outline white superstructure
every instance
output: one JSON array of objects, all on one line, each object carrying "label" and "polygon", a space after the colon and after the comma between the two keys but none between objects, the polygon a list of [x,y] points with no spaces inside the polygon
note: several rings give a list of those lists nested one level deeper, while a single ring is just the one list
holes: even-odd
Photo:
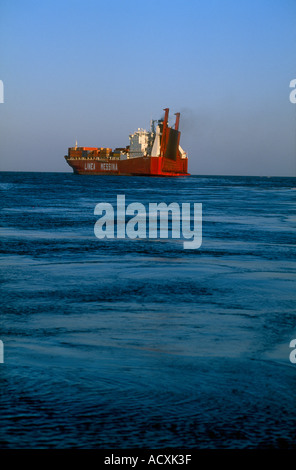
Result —
[{"label": "white superstructure", "polygon": [[130,144],[129,157],[132,158],[142,157],[147,154],[147,152],[150,140],[150,132],[147,131],[143,129],[138,128],[138,130],[133,134],[129,134]]},{"label": "white superstructure", "polygon": [[161,121],[151,120],[150,127],[150,131],[140,128],[134,133],[129,135],[130,145],[129,154],[129,158],[134,158],[146,156],[152,156],[152,148],[157,154],[153,155],[154,156],[159,156],[160,142],[160,129],[158,124],[156,130],[155,128],[156,122],[157,124]]},{"label": "white superstructure", "polygon": [[160,132],[160,128],[159,124],[156,128],[156,131],[154,140],[151,152],[151,156],[156,156],[157,158],[160,154],[161,135]]}]

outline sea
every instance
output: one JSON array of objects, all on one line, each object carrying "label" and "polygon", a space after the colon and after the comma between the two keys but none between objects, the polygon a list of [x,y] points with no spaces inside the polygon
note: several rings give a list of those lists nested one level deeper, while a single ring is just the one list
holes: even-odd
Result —
[{"label": "sea", "polygon": [[[0,172],[1,212],[1,312],[0,335],[3,356],[0,365],[0,449],[296,449],[296,366],[295,362],[296,316],[295,262],[296,178],[213,176],[193,176],[174,178],[111,176],[80,176],[69,173]],[[182,238],[172,238],[170,228],[167,238],[96,238],[94,228],[99,216],[94,213],[97,203],[109,203],[116,210],[117,195],[125,195],[126,204],[138,202],[148,209],[150,203],[202,204],[202,243],[198,249],[184,249]]]}]

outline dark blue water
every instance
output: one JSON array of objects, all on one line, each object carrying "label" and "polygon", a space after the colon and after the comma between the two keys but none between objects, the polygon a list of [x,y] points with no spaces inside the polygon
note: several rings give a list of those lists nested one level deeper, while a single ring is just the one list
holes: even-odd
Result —
[{"label": "dark blue water", "polygon": [[[1,173],[1,339],[4,344],[5,362],[1,364],[0,435],[1,448],[195,448],[276,448],[296,446],[296,365],[290,362],[290,341],[296,337],[295,288],[295,209],[296,183],[294,178],[219,177],[190,177],[175,179],[98,176],[76,176],[71,174]],[[95,205],[100,202],[116,203],[116,194],[125,194],[127,203],[142,202],[146,207],[149,202],[197,202],[203,204],[203,240],[199,250],[184,250],[182,241],[174,239],[151,240],[147,239],[99,240],[94,235]]]}]

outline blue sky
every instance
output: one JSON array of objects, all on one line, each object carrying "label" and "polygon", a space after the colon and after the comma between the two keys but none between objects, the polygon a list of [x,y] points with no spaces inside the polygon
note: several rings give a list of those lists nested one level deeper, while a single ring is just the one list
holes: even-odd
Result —
[{"label": "blue sky", "polygon": [[4,84],[4,103],[0,105],[0,170],[71,171],[63,157],[76,140],[80,146],[128,146],[128,135],[139,127],[149,128],[150,119],[161,117],[163,108],[170,107],[173,122],[173,113],[181,111],[181,145],[189,154],[189,171],[194,174],[217,174],[273,176],[296,176],[296,105],[289,102],[289,82],[296,77],[295,49],[296,43],[296,0],[174,0],[150,1],[50,0],[0,0],[0,77]]}]

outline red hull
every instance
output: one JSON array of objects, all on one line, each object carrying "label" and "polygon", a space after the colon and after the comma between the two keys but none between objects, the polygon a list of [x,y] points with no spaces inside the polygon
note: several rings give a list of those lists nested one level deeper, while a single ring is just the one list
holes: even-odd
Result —
[{"label": "red hull", "polygon": [[124,160],[108,159],[104,160],[100,159],[78,159],[66,157],[66,161],[73,169],[74,173],[78,174],[99,175],[113,175],[156,176],[181,176],[190,175],[187,171],[188,159],[178,157],[175,161],[162,157],[146,157],[132,158]]}]

